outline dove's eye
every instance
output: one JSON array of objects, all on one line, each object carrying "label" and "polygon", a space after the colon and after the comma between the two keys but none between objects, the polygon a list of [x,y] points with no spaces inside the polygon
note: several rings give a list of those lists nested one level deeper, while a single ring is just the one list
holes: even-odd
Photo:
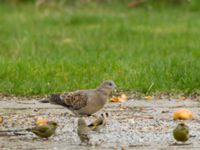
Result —
[{"label": "dove's eye", "polygon": [[109,86],[112,86],[112,83],[109,83]]}]

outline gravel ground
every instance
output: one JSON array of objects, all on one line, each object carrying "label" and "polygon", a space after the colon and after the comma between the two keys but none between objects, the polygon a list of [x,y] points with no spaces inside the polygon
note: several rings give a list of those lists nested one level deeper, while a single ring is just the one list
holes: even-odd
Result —
[{"label": "gravel ground", "polygon": [[[60,106],[41,103],[36,100],[22,100],[13,97],[12,99],[0,98],[0,115],[4,117],[4,122],[0,126],[0,130],[15,129],[22,129],[32,127],[39,116],[51,120],[57,121],[59,125],[55,135],[48,140],[39,139],[31,133],[25,132],[22,131],[23,135],[0,135],[0,150],[9,149],[50,149],[54,150],[71,149],[69,150],[78,149],[82,150],[91,149],[120,149],[123,147],[126,149],[158,149],[162,150],[173,149],[200,149],[200,113],[199,102],[194,100],[139,100],[129,100],[123,103],[110,103],[101,111],[97,115],[103,112],[108,112],[110,116],[109,119],[108,124],[98,132],[94,132],[90,134],[90,145],[80,145],[80,140],[76,133],[77,127],[77,117],[74,117],[67,109]],[[172,116],[174,111],[180,108],[186,108],[192,111],[195,115],[195,119],[186,121],[184,122],[189,126],[191,135],[195,135],[188,141],[189,145],[182,145],[176,146],[172,145],[174,142],[172,135],[172,131],[179,121],[174,121]],[[85,120],[89,123],[95,118],[89,117]]]}]

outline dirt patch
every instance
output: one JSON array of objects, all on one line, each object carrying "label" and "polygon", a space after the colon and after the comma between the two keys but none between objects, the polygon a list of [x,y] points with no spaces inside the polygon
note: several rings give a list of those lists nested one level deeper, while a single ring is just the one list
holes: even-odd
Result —
[{"label": "dirt patch", "polygon": [[[90,145],[80,145],[80,141],[76,132],[77,128],[77,117],[74,117],[68,109],[55,105],[41,103],[34,99],[21,101],[19,98],[8,100],[1,98],[0,103],[0,115],[4,117],[4,123],[0,125],[0,130],[15,129],[25,129],[33,126],[36,119],[40,116],[48,119],[57,121],[59,125],[55,135],[48,140],[44,140],[37,138],[32,134],[28,132],[19,132],[23,135],[0,135],[0,149],[74,149],[83,149],[81,150],[90,149],[121,149],[122,146],[128,149],[170,149],[195,149],[200,149],[200,128],[199,124],[200,114],[199,102],[194,100],[186,100],[182,101],[178,100],[130,100],[124,103],[110,103],[101,111],[97,115],[103,112],[108,112],[110,115],[108,124],[98,132],[90,133]],[[188,141],[189,145],[173,146],[170,145],[174,142],[172,135],[172,131],[179,121],[174,121],[172,117],[173,112],[179,108],[186,108],[192,111],[195,115],[195,120],[185,121],[185,123],[189,126],[191,135],[195,135]],[[89,117],[85,120],[89,123],[95,118]]]}]

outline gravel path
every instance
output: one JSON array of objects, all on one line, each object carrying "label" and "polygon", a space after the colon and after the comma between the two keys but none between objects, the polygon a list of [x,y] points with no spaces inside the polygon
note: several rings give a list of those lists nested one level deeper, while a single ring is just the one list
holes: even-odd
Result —
[{"label": "gravel path", "polygon": [[[76,132],[77,126],[77,118],[71,115],[70,111],[60,106],[48,104],[39,103],[38,100],[24,100],[22,101],[17,98],[13,98],[13,100],[8,100],[1,98],[0,101],[0,115],[4,117],[4,122],[0,126],[0,130],[15,129],[21,129],[31,127],[33,126],[35,121],[39,116],[50,120],[54,120],[58,122],[59,126],[55,135],[48,140],[37,139],[33,134],[26,132],[22,132],[24,135],[15,136],[11,134],[8,136],[0,135],[0,149],[50,149],[54,150],[71,149],[69,150],[78,149],[82,150],[91,149],[121,149],[122,146],[126,149],[158,149],[162,150],[173,149],[200,149],[200,113],[199,102],[194,100],[129,100],[123,103],[109,103],[101,112],[97,113],[98,115],[103,112],[109,112],[110,115],[108,124],[98,132],[90,133],[90,146],[80,145],[80,142]],[[186,121],[184,122],[189,126],[191,135],[195,135],[188,141],[189,145],[173,146],[172,130],[177,125],[179,121],[174,121],[172,116],[174,111],[180,108],[186,108],[192,111],[195,115],[195,119]],[[88,124],[95,118],[89,117],[90,118],[85,118]]]}]

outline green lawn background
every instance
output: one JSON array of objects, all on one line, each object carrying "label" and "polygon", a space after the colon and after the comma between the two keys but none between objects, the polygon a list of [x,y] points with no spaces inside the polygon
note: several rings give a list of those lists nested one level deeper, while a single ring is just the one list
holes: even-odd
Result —
[{"label": "green lawn background", "polygon": [[120,89],[142,92],[178,92],[191,93],[200,90],[200,24],[199,11],[195,11],[179,8],[170,7],[159,9],[153,9],[145,7],[137,9],[128,9],[124,7],[101,6],[97,5],[87,6],[77,6],[55,9],[55,8],[39,10],[32,5],[28,4],[17,6],[11,6],[7,4],[1,4],[0,10],[0,92],[18,95],[39,95],[85,88],[94,88],[104,80],[109,79],[114,80]]}]

